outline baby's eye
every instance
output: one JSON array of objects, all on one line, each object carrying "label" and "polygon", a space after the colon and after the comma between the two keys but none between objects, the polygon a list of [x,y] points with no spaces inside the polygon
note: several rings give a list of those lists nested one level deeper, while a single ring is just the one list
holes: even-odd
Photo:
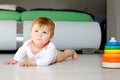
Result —
[{"label": "baby's eye", "polygon": [[38,32],[38,30],[35,30],[35,32]]},{"label": "baby's eye", "polygon": [[47,34],[49,33],[44,31],[43,34]]}]

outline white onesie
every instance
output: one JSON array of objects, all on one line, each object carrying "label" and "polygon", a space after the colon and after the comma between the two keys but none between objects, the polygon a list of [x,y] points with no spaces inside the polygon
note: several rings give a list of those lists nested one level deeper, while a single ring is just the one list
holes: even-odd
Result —
[{"label": "white onesie", "polygon": [[24,60],[23,59],[23,57],[27,56],[29,60],[30,59],[35,59],[36,61],[37,66],[42,65],[48,65],[52,63],[54,63],[55,60],[57,55],[57,51],[55,45],[51,42],[50,42],[39,51],[36,53],[32,52],[31,47],[29,43],[33,41],[31,40],[29,40],[25,42],[18,50],[15,55],[13,59],[17,60],[18,61]]}]

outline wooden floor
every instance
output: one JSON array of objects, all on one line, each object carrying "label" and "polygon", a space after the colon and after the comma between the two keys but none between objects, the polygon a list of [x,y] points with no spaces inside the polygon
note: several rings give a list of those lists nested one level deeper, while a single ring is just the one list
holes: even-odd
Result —
[{"label": "wooden floor", "polygon": [[3,62],[12,58],[14,54],[10,54],[4,53],[6,54],[0,53],[0,80],[120,80],[120,69],[105,69],[101,67],[102,61],[102,54],[79,54],[79,60],[76,62],[72,61],[70,58],[68,59],[64,62],[58,63],[48,66],[31,67],[20,67],[19,64],[13,65],[7,65],[3,64]]}]

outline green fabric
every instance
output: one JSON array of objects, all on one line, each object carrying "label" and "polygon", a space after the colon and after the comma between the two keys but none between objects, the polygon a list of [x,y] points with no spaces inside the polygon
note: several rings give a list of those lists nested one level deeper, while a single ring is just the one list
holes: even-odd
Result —
[{"label": "green fabric", "polygon": [[42,11],[26,11],[21,14],[22,15],[21,18],[22,21],[27,20],[33,20],[39,17],[47,17],[53,20],[54,21],[93,21],[92,17],[90,15],[83,13],[70,12],[60,11],[44,11],[40,10]]},{"label": "green fabric", "polygon": [[2,11],[1,9],[0,14],[0,20],[13,20],[20,21],[21,19],[21,13],[14,11]]}]

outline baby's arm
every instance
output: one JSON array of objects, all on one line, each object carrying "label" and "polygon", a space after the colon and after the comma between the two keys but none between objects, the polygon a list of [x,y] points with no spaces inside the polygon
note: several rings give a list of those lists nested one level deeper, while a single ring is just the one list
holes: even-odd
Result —
[{"label": "baby's arm", "polygon": [[23,61],[20,65],[20,66],[25,67],[33,66],[37,66],[36,61],[35,59],[27,59],[29,60]]},{"label": "baby's arm", "polygon": [[7,64],[16,64],[17,62],[22,60],[22,59],[26,54],[25,55],[26,51],[26,50],[22,45],[22,48],[21,46],[15,54],[12,60],[9,60],[3,63]]}]

